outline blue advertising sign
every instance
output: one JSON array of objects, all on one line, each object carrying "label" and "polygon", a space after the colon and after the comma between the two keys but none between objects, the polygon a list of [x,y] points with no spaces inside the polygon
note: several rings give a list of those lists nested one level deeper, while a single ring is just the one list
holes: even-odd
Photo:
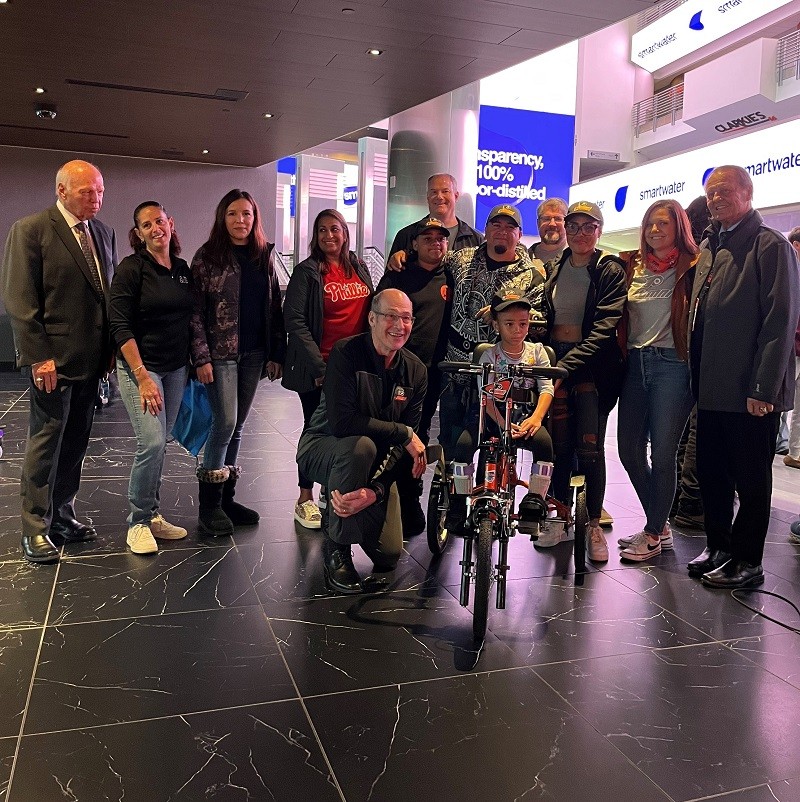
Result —
[{"label": "blue advertising sign", "polygon": [[295,218],[296,204],[296,188],[295,181],[297,169],[297,159],[293,156],[278,159],[277,166],[277,172],[291,175],[293,178],[290,189],[290,216]]},{"label": "blue advertising sign", "polygon": [[344,205],[348,206],[355,205],[358,197],[357,186],[343,187],[343,199]]},{"label": "blue advertising sign", "polygon": [[518,207],[523,220],[523,232],[530,235],[536,235],[536,209],[539,203],[549,197],[567,198],[572,181],[575,116],[481,105],[480,112],[477,169],[478,195],[476,205],[476,229],[483,231],[490,208],[505,203]]}]

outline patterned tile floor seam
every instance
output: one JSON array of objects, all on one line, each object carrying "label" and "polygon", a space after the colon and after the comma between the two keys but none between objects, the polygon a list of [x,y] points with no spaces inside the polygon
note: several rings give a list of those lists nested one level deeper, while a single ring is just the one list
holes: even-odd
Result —
[{"label": "patterned tile floor seam", "polygon": [[41,635],[33,663],[30,680],[26,695],[20,723],[20,727],[15,746],[9,777],[7,798],[10,799],[11,791],[18,758],[28,714],[31,699],[40,658],[44,645],[47,629],[47,624],[57,588],[58,575],[61,567],[59,563],[56,569],[41,631]]},{"label": "patterned tile floor seam", "polygon": [[288,662],[282,648],[283,645],[281,640],[274,631],[267,616],[269,628],[278,646],[279,653],[289,676],[297,694],[297,698],[299,702],[329,771],[336,789],[340,796],[342,802],[346,802],[346,798],[337,777],[333,766],[323,744],[318,732],[317,728],[305,703],[305,699],[302,694]]}]

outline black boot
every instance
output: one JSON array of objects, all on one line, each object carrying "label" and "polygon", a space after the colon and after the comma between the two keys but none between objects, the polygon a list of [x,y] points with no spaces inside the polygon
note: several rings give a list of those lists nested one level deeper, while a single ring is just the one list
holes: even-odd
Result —
[{"label": "black boot", "polygon": [[363,592],[360,576],[356,570],[352,560],[351,546],[347,544],[338,544],[326,537],[323,543],[323,566],[326,588],[332,592],[347,595],[359,594]]},{"label": "black boot", "polygon": [[238,466],[227,466],[229,471],[229,476],[223,486],[221,506],[234,526],[245,526],[254,525],[258,523],[260,519],[259,515],[256,511],[246,507],[234,501],[235,489],[237,481],[241,473],[241,468]]},{"label": "black boot", "polygon": [[199,515],[198,528],[199,532],[215,537],[221,537],[233,534],[233,524],[221,506],[224,483],[228,477],[228,469],[208,470],[200,466],[196,471],[199,483]]}]

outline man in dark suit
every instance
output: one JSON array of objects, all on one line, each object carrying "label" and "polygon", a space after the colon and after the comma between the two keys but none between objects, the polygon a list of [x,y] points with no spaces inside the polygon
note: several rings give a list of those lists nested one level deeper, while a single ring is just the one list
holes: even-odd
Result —
[{"label": "man in dark suit", "polygon": [[[689,360],[692,388],[697,404],[697,469],[705,516],[707,548],[687,565],[691,576],[701,577],[704,585],[714,588],[742,588],[764,583],[762,559],[770,514],[773,461],[781,412],[793,407],[794,383],[794,336],[800,310],[800,275],[792,247],[781,233],[766,226],[752,205],[753,185],[746,169],[727,164],[712,170],[705,183],[707,204],[712,217],[711,228],[699,254],[691,300]],[[737,512],[734,507],[735,494],[740,499]]]},{"label": "man in dark suit", "polygon": [[22,516],[22,550],[27,560],[38,563],[57,562],[62,543],[92,540],[96,530],[76,520],[74,503],[91,428],[100,376],[109,369],[112,352],[106,308],[110,283],[116,263],[116,242],[113,230],[94,219],[101,208],[104,190],[102,175],[96,167],[78,159],[64,165],[56,175],[57,204],[43,212],[21,219],[12,226],[6,244],[2,269],[2,299],[12,323],[18,365],[30,374],[30,406],[29,431],[21,478]]}]

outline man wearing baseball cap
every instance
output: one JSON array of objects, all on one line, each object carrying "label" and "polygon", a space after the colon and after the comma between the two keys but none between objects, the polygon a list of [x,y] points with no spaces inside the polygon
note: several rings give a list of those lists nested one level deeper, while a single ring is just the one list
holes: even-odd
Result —
[{"label": "man wearing baseball cap", "polygon": [[[402,272],[387,271],[378,285],[377,292],[390,288],[399,289],[411,299],[415,323],[405,347],[424,363],[428,371],[428,388],[422,408],[418,434],[423,443],[428,444],[432,417],[435,412],[441,389],[441,375],[437,365],[445,356],[453,293],[453,277],[445,262],[448,246],[448,228],[439,220],[432,217],[420,222],[414,234],[405,268]],[[414,479],[409,472],[397,479],[404,536],[419,534],[425,527],[425,516],[419,501],[423,488],[421,479]]]},{"label": "man wearing baseball cap", "polygon": [[[463,249],[447,258],[454,280],[454,295],[449,328],[446,358],[452,361],[470,361],[473,349],[480,343],[491,342],[496,339],[489,312],[492,297],[501,290],[513,291],[527,298],[535,310],[540,309],[544,279],[534,267],[525,247],[520,244],[522,221],[518,208],[508,204],[500,204],[492,209],[487,218],[484,243],[475,248]],[[439,440],[449,461],[471,463],[476,446],[476,436],[474,422],[477,418],[477,402],[468,377],[453,373],[440,398],[440,429]],[[449,526],[457,528],[466,516],[465,497],[455,497],[451,501]]]}]

